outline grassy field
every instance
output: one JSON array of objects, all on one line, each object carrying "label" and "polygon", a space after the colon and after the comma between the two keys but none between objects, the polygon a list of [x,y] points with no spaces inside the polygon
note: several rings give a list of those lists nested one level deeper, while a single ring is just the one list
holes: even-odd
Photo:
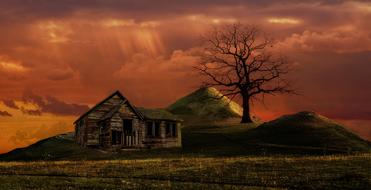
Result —
[{"label": "grassy field", "polygon": [[167,149],[123,150],[119,152],[107,152],[95,149],[82,148],[75,144],[71,135],[63,135],[44,140],[30,147],[15,151],[9,154],[0,156],[0,177],[0,189],[154,189],[371,189],[371,152],[353,152],[346,148],[339,149],[326,147],[274,144],[257,141],[262,138],[261,133],[255,133],[256,125],[245,125],[239,124],[234,120],[221,122],[206,122],[186,123],[186,127],[182,129],[183,149]]},{"label": "grassy field", "polygon": [[338,155],[327,156],[271,157],[252,156],[244,157],[222,157],[216,158],[196,157],[150,159],[122,160],[80,161],[49,161],[27,162],[0,162],[0,188],[5,189],[113,189],[119,188],[132,189],[190,189],[265,189],[269,188],[276,189],[368,189],[371,185],[371,176],[370,171],[371,163],[370,154],[342,156]]}]

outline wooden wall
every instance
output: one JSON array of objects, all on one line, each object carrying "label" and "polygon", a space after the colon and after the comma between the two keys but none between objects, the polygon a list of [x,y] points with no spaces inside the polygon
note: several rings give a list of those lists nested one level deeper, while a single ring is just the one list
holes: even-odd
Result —
[{"label": "wooden wall", "polygon": [[105,120],[100,123],[101,127],[102,127],[100,133],[100,146],[102,146],[104,148],[109,148],[111,145],[111,137],[110,122],[109,120]]},{"label": "wooden wall", "polygon": [[[160,135],[159,137],[149,136],[147,134],[147,126],[146,126],[144,131],[145,131],[144,145],[145,147],[158,148],[177,147],[181,147],[181,123],[179,122],[172,121],[152,120],[153,125],[152,132],[154,129],[154,123],[156,122],[160,122]],[[166,136],[166,122],[170,122],[175,124],[176,128],[176,136]]]},{"label": "wooden wall", "polygon": [[86,118],[82,118],[79,122],[75,124],[75,141],[79,144],[83,146],[85,146],[85,145],[84,141],[85,143],[86,133],[86,127],[85,122]]},{"label": "wooden wall", "polygon": [[[181,147],[181,134],[180,123],[173,121],[176,125],[177,131],[176,137],[172,137],[166,136],[166,121],[158,120],[152,120],[152,122],[160,122],[160,133],[159,137],[148,137],[146,131],[145,121],[141,120],[130,107],[127,102],[125,104],[119,95],[115,95],[98,106],[91,112],[79,121],[75,126],[76,142],[83,146],[99,146],[105,148],[124,148],[125,144],[134,147]],[[122,135],[121,145],[112,145],[112,130],[119,131],[124,134],[123,127],[123,119],[132,119],[133,134]],[[116,105],[122,105],[111,117],[101,122],[101,118],[111,111]]]},{"label": "wooden wall", "polygon": [[[143,143],[143,122],[134,114],[132,112],[129,107],[129,110],[127,106],[128,105],[123,105],[121,110],[120,108],[119,112],[115,113],[110,120],[110,131],[114,130],[122,132],[122,138],[121,140],[122,144],[120,145],[114,145],[114,146],[123,148],[128,146],[135,147],[141,147],[143,146],[142,141]],[[128,134],[123,130],[124,122],[123,124],[123,119],[127,119],[132,120],[132,133]],[[112,138],[112,136],[110,136],[110,141]]]},{"label": "wooden wall", "polygon": [[[100,126],[98,126],[98,123],[102,117],[106,114],[117,105],[121,104],[124,101],[117,95],[115,95],[94,109],[93,111],[83,118],[81,118],[85,120],[85,124],[81,129],[86,133],[82,134],[83,136],[83,142],[79,144],[85,146],[99,146],[100,144]],[[106,134],[107,131],[102,132]]]}]

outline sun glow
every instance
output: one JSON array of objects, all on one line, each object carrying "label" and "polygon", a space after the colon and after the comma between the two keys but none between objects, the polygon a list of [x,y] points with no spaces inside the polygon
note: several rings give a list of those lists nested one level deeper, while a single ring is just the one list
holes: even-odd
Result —
[{"label": "sun glow", "polygon": [[121,19],[110,19],[102,21],[102,25],[108,27],[116,27],[129,26],[133,26],[135,25],[135,21],[132,19],[127,20]]},{"label": "sun glow", "polygon": [[20,62],[16,61],[12,61],[4,58],[5,57],[0,57],[0,70],[6,71],[9,72],[15,72],[19,73],[27,71],[25,70],[27,69],[23,66],[22,66]]},{"label": "sun glow", "polygon": [[367,13],[370,13],[371,11],[371,3],[369,2],[348,2],[348,5],[350,5],[350,7],[353,7],[359,10],[360,11]]},{"label": "sun glow", "polygon": [[238,21],[234,18],[225,18],[219,17],[215,18],[206,16],[201,14],[195,14],[191,15],[188,15],[184,18],[187,20],[194,22],[210,23],[213,24],[228,24],[237,22]]},{"label": "sun glow", "polygon": [[156,27],[160,25],[160,22],[156,21],[147,21],[145,22],[141,22],[140,25],[142,27]]},{"label": "sun glow", "polygon": [[[27,146],[35,142],[53,135],[59,134],[71,131],[73,131],[72,122],[77,118],[74,116],[57,116],[50,114],[46,114],[34,116],[35,115],[29,115],[22,113],[21,109],[14,109],[6,107],[3,103],[0,102],[0,110],[4,110],[12,114],[12,117],[1,117],[0,128],[2,132],[0,135],[0,154],[11,150],[15,148]],[[27,104],[21,101],[17,101],[16,105],[25,109],[37,109],[37,106],[31,104]]]},{"label": "sun glow", "polygon": [[299,24],[300,22],[299,20],[291,18],[269,18],[268,21],[269,23],[278,24]]},{"label": "sun glow", "polygon": [[49,21],[47,22],[43,22],[39,24],[39,28],[42,32],[44,34],[44,38],[46,38],[48,42],[53,43],[64,43],[69,41],[69,35],[73,34],[72,33],[72,30],[66,26],[61,23],[58,23],[53,21]]}]

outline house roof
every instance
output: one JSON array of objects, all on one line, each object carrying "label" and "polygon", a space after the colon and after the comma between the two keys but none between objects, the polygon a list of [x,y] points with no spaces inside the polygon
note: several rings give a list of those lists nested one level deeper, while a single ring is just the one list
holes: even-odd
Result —
[{"label": "house roof", "polygon": [[140,107],[137,107],[137,110],[141,112],[143,115],[145,119],[162,120],[180,121],[182,121],[179,117],[171,113],[165,109],[159,108],[152,109]]},{"label": "house roof", "polygon": [[[85,113],[78,118],[74,123],[75,125],[78,122],[87,115],[93,111],[99,106],[114,96],[117,95],[125,102],[122,103],[126,102],[133,111],[137,114],[139,118],[143,119],[144,118],[142,114],[133,106],[130,103],[122,94],[121,92],[117,90],[109,96],[97,104]],[[120,106],[116,106],[109,112],[103,117],[106,117],[106,115],[112,112],[114,113],[116,111],[112,111],[115,108]]]},{"label": "house roof", "polygon": [[126,100],[124,101],[120,104],[115,106],[100,119],[100,120],[104,120],[112,117],[121,107],[126,101]]}]

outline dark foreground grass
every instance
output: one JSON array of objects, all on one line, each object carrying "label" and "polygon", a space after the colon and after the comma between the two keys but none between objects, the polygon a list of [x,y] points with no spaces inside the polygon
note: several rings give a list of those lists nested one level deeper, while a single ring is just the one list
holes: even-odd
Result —
[{"label": "dark foreground grass", "polygon": [[369,189],[371,185],[371,175],[370,171],[371,157],[369,153],[360,155],[344,156],[334,155],[330,156],[274,157],[236,157],[216,158],[194,157],[158,159],[85,161],[49,161],[27,162],[0,162],[0,189],[115,189],[119,188],[148,189],[255,189],[264,188],[291,189]]},{"label": "dark foreground grass", "polygon": [[56,189],[103,189],[145,189],[143,190],[152,189],[211,189],[215,190],[222,189],[247,189],[252,190],[275,189],[281,189],[279,188],[275,188],[259,187],[224,184],[201,183],[193,182],[186,182],[166,180],[159,180],[137,179],[116,178],[86,177],[78,177],[34,176],[0,176],[0,181],[5,181],[5,183],[1,185],[5,189],[39,189],[43,190]]}]

